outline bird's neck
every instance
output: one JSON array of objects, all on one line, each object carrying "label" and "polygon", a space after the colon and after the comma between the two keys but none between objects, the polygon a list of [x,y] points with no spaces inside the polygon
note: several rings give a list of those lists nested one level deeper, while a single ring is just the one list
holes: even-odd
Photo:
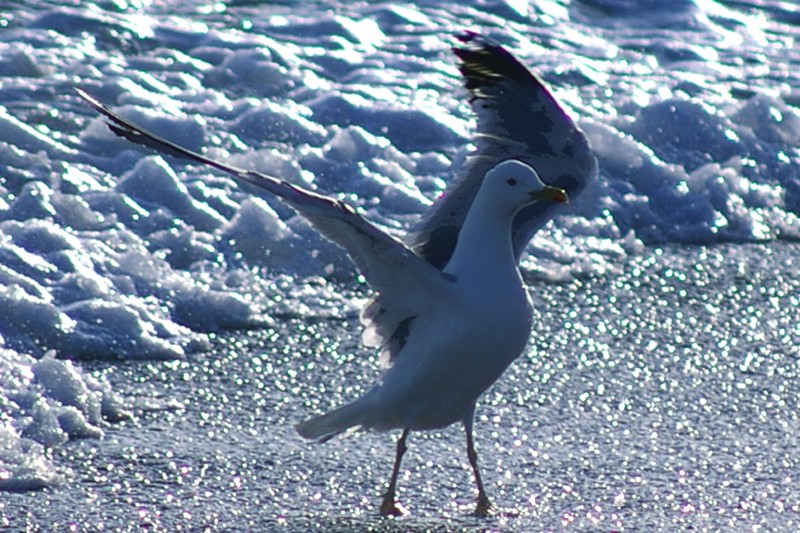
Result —
[{"label": "bird's neck", "polygon": [[473,204],[460,231],[453,254],[444,271],[460,278],[495,279],[510,271],[519,276],[516,257],[513,252],[511,233],[513,213],[498,213],[495,207]]}]

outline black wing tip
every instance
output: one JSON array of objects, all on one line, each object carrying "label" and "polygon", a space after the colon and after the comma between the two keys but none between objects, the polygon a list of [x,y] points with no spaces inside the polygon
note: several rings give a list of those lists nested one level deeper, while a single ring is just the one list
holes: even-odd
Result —
[{"label": "black wing tip", "polygon": [[459,43],[453,46],[454,52],[465,51],[470,51],[488,53],[503,53],[514,58],[500,43],[485,35],[473,30],[464,30],[455,34],[455,38]]},{"label": "black wing tip", "polygon": [[124,135],[114,129],[115,126],[120,129],[130,130],[130,127],[123,118],[115,114],[111,109],[96,98],[84,90],[78,87],[73,87],[74,91],[87,103],[104,117],[105,120],[108,127],[116,134],[124,137]]},{"label": "black wing tip", "polygon": [[466,81],[468,89],[472,90],[501,79],[526,80],[532,79],[537,80],[535,76],[523,65],[503,46],[472,30],[466,30],[459,33],[454,37],[461,43],[453,47],[452,51],[460,60],[460,70]]},{"label": "black wing tip", "polygon": [[466,44],[474,40],[487,40],[476,31],[472,30],[463,30],[455,34],[455,38],[459,41]]},{"label": "black wing tip", "polygon": [[497,43],[473,30],[465,30],[456,34],[455,37],[458,43],[452,47],[452,51],[463,61],[465,60],[464,56],[496,53],[498,49],[502,50],[502,46]]},{"label": "black wing tip", "polygon": [[[223,166],[215,161],[209,160],[200,154],[179,145],[161,137],[114,112],[107,106],[82,89],[75,87],[77,94],[101,115],[108,129],[117,136],[137,145],[142,146],[173,157],[198,161],[220,168]],[[231,168],[236,171],[240,170]]]}]

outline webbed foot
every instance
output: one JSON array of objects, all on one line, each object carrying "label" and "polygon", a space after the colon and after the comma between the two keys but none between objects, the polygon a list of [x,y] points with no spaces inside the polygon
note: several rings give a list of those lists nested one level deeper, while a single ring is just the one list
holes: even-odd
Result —
[{"label": "webbed foot", "polygon": [[480,494],[477,499],[475,509],[472,514],[477,517],[485,518],[491,516],[493,513],[493,507],[488,497],[484,494]]}]

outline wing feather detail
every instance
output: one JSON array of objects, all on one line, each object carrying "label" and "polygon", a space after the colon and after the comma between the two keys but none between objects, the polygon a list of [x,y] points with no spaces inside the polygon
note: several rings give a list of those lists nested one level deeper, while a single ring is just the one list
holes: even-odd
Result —
[{"label": "wing feather detail", "polygon": [[391,338],[401,324],[422,312],[439,298],[446,298],[452,281],[449,276],[422,259],[402,242],[363,218],[353,207],[337,199],[316,193],[267,174],[231,166],[180,146],[145,129],[114,112],[84,91],[77,89],[79,95],[105,117],[108,127],[116,134],[134,143],[148,147],[167,155],[195,161],[223,171],[241,182],[255,186],[278,197],[302,215],[325,237],[345,249],[358,270],[376,293],[361,313],[361,319],[365,326],[363,341],[367,346],[382,347],[384,359],[393,359],[398,353],[396,338],[392,343]]},{"label": "wing feather detail", "polygon": [[[470,94],[470,103],[478,119],[477,131],[474,139],[475,149],[468,158],[459,178],[448,187],[406,239],[415,251],[436,267],[443,268],[452,254],[459,230],[487,171],[503,160],[518,159],[532,166],[545,183],[565,189],[570,198],[575,198],[597,174],[597,163],[585,136],[554,98],[542,80],[519,62],[504,48],[472,32],[467,32],[458,36],[460,44],[452,50],[458,58],[465,85]],[[534,233],[556,213],[559,204],[538,203],[521,210],[514,220],[513,239],[515,253],[518,259]]]}]

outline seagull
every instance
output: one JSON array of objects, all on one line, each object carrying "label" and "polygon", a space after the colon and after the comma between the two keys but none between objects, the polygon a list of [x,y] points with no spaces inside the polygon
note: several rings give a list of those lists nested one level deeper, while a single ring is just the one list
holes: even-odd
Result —
[{"label": "seagull", "polygon": [[467,454],[478,492],[474,514],[486,517],[493,510],[480,474],[473,436],[473,420],[478,399],[525,349],[533,326],[531,303],[519,270],[519,258],[532,236],[564,203],[582,191],[598,170],[586,138],[549,92],[540,78],[519,63],[505,48],[471,31],[458,35],[454,49],[478,122],[475,146],[461,173],[402,240],[373,225],[348,204],[263,173],[237,168],[196,153],[150,132],[119,115],[81,89],[76,89],[81,97],[104,116],[110,130],[122,137],[166,154],[200,162],[271,193],[305,217],[321,234],[344,249],[374,292],[361,311],[363,345],[377,349],[388,368],[375,386],[353,402],[295,425],[299,436],[324,442],[337,435],[357,430],[400,431],[392,472],[380,506],[381,516],[398,516],[407,512],[396,500],[396,486],[411,431],[436,430],[460,422],[465,429]]}]

